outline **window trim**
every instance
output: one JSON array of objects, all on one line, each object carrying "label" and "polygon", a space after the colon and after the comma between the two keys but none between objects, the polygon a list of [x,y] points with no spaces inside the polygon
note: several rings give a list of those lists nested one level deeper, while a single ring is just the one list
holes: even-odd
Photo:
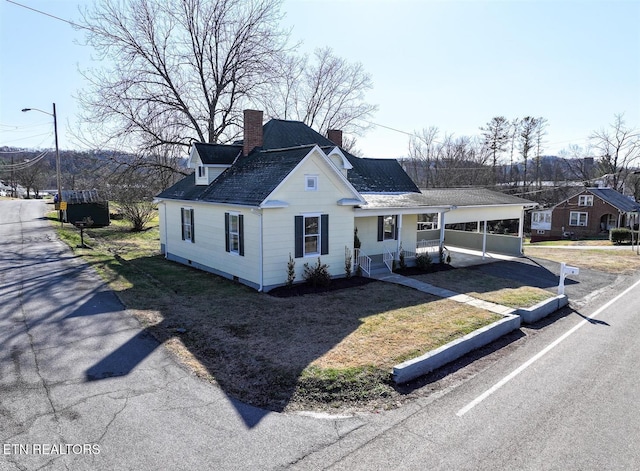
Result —
[{"label": "window trim", "polygon": [[583,207],[588,207],[593,206],[594,200],[593,195],[592,195],[582,194],[584,195],[579,195],[578,200],[578,206]]},{"label": "window trim", "polygon": [[[317,257],[329,254],[329,214],[315,213],[304,213],[299,215],[294,216],[295,242],[295,258],[300,258]],[[305,231],[306,225],[306,218],[318,217],[318,234],[311,234],[307,235]],[[311,236],[318,237],[317,248],[318,246],[318,252],[306,252],[306,236]]]},{"label": "window trim", "polygon": [[[587,227],[588,223],[588,217],[589,213],[588,212],[576,211],[570,211],[569,224],[569,226],[574,227]],[[584,222],[582,225],[581,222],[581,216],[584,216]],[[573,223],[574,219],[574,215],[576,215],[575,223]]]},{"label": "window trim", "polygon": [[[306,174],[305,177],[305,191],[318,191],[318,175]],[[309,185],[309,182],[313,182],[312,186]]]},{"label": "window trim", "polygon": [[[244,256],[244,215],[239,212],[230,211],[224,213],[225,235],[225,251],[230,254],[237,256]],[[232,246],[232,236],[237,234],[238,240],[238,248],[236,251]],[[233,217],[237,217],[237,232],[231,231]]]},{"label": "window trim", "polygon": [[194,209],[189,207],[181,207],[181,230],[182,240],[188,242],[195,243],[195,230]]}]

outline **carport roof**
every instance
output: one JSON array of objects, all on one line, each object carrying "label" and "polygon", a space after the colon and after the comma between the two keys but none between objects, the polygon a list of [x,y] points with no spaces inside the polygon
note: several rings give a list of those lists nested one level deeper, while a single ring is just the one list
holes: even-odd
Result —
[{"label": "carport roof", "polygon": [[535,202],[518,197],[482,188],[444,188],[440,189],[424,189],[419,193],[380,194],[376,193],[363,193],[362,195],[368,203],[362,209],[397,208],[407,209],[412,208],[425,208],[434,207],[438,208],[447,207],[491,206],[500,205],[512,205],[528,207],[535,206]]}]

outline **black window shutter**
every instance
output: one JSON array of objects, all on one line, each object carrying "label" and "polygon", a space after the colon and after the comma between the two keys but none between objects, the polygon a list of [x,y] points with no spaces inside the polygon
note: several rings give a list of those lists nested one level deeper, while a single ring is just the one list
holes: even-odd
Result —
[{"label": "black window shutter", "polygon": [[377,240],[379,241],[383,241],[384,239],[384,216],[378,216],[378,236]]},{"label": "black window shutter", "polygon": [[240,256],[244,256],[244,248],[243,219],[243,215],[239,215],[238,217],[238,221],[239,243],[239,254]]},{"label": "black window shutter", "polygon": [[181,226],[182,240],[185,240],[184,219],[184,213],[185,209],[183,208],[181,208]]},{"label": "black window shutter", "polygon": [[399,216],[397,215],[395,216],[394,217],[394,223],[395,221],[394,228],[394,240],[398,240],[399,233],[398,218]]},{"label": "black window shutter", "polygon": [[325,255],[329,253],[329,214],[322,214],[321,217],[321,255]]},{"label": "black window shutter", "polygon": [[229,237],[229,213],[225,212],[224,216],[225,232],[225,248],[226,252],[230,252]]},{"label": "black window shutter", "polygon": [[190,209],[191,223],[191,242],[194,243],[195,243],[195,230],[194,209]]},{"label": "black window shutter", "polygon": [[299,258],[303,257],[304,253],[303,249],[304,245],[304,220],[303,216],[295,216],[295,258]]}]

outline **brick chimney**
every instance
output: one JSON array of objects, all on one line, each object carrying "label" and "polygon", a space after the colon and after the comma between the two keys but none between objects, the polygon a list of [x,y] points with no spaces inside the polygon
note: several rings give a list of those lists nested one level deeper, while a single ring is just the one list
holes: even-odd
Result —
[{"label": "brick chimney", "polygon": [[256,147],[261,147],[263,144],[263,111],[253,110],[244,110],[244,126],[243,149],[243,155],[247,155]]},{"label": "brick chimney", "polygon": [[331,129],[327,131],[327,138],[339,147],[342,147],[342,131],[340,130]]}]

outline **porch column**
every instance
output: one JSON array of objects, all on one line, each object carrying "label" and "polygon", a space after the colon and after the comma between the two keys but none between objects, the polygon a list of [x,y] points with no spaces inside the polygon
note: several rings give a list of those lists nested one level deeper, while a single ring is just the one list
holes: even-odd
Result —
[{"label": "porch column", "polygon": [[518,234],[520,241],[520,253],[522,256],[523,252],[523,237],[524,233],[523,229],[524,215],[524,210],[520,212],[519,223]]},{"label": "porch column", "polygon": [[486,219],[483,223],[483,240],[482,257],[483,261],[485,259],[486,249],[487,228],[487,222]]},{"label": "porch column", "polygon": [[444,243],[445,235],[445,224],[444,217],[445,213],[440,211],[439,215],[438,220],[440,232],[439,248],[442,249]]},{"label": "porch column", "polygon": [[396,259],[399,260],[401,247],[402,243],[402,221],[403,215],[398,213],[397,218],[397,225],[398,223],[397,232],[398,235],[397,240],[397,244]]}]

